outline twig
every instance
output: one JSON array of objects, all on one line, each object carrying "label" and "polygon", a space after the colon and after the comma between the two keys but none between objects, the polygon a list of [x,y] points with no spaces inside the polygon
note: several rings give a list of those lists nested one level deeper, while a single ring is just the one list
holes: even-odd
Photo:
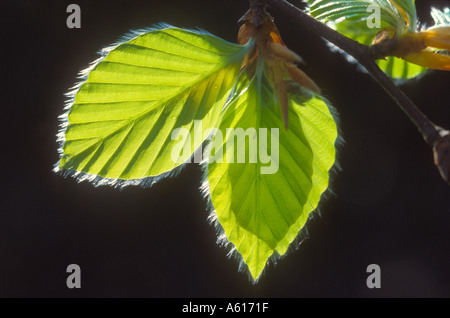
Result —
[{"label": "twig", "polygon": [[278,10],[298,24],[303,28],[323,38],[332,43],[356,59],[391,97],[416,126],[421,133],[424,139],[429,145],[433,147],[435,162],[444,180],[448,183],[450,182],[449,170],[450,160],[450,132],[436,125],[424,115],[416,105],[394,83],[378,66],[374,60],[380,57],[377,52],[369,47],[348,38],[305,13],[298,8],[284,0],[250,0],[251,7],[260,6],[264,3]]}]

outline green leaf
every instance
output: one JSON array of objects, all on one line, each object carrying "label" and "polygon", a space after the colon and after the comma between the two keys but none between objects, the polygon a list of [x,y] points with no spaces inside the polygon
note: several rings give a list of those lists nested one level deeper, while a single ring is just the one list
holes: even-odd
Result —
[{"label": "green leaf", "polygon": [[[395,28],[398,34],[405,33],[405,19],[396,7],[389,0],[307,0],[310,5],[310,14],[321,22],[334,22],[338,23],[344,21],[350,21],[357,22],[366,21],[374,13],[370,10],[368,10],[369,6],[374,5],[380,8],[380,16],[382,24],[387,24]],[[407,15],[410,22],[410,31],[415,30],[417,23],[416,11],[413,0],[396,0],[395,3],[403,9]],[[359,26],[366,28],[365,32],[372,32],[366,23]]]},{"label": "green leaf", "polygon": [[417,13],[415,4],[415,0],[391,0],[394,2],[402,9],[403,9],[408,18],[409,25],[408,32],[415,32],[417,29],[418,20],[417,19]]},{"label": "green leaf", "polygon": [[[406,31],[415,32],[417,28],[417,16],[414,1],[408,0],[397,0],[393,1],[408,15],[409,26],[408,30],[405,30],[405,20],[399,10],[391,3],[387,0],[307,0],[310,5],[310,14],[317,19],[321,21],[326,22],[333,28],[342,34],[364,45],[371,45],[376,34],[384,27],[391,26],[396,29],[398,35],[405,33]],[[423,74],[427,69],[421,66],[407,62],[401,59],[394,57],[387,57],[387,60],[377,60],[378,66],[398,83],[400,83]],[[367,9],[369,5],[379,5],[381,15],[380,28],[369,28],[367,24],[367,20],[373,12]]]},{"label": "green leaf", "polygon": [[386,60],[378,60],[376,61],[378,65],[384,72],[395,80],[399,85],[405,81],[425,74],[428,69],[419,65],[411,63],[399,58],[393,57],[387,57]]},{"label": "green leaf", "polygon": [[[103,57],[83,74],[88,76],[71,95],[67,114],[63,116],[63,126],[59,137],[62,144],[61,157],[55,171],[66,170],[70,174],[102,184],[106,183],[115,184],[119,180],[132,180],[160,176],[183,164],[203,142],[203,138],[190,138],[185,152],[178,152],[178,157],[174,160],[172,152],[180,140],[170,135],[175,128],[186,128],[190,134],[200,136],[209,128],[216,126],[222,108],[230,93],[241,66],[241,62],[251,43],[246,46],[236,45],[204,32],[186,30],[168,26],[137,33],[119,44],[102,52]],[[194,120],[202,120],[201,128],[194,125]]]},{"label": "green leaf", "polygon": [[[385,60],[377,60],[378,66],[388,75],[394,79],[398,84],[408,80],[424,74],[427,70],[427,68],[420,66],[392,56],[388,56]],[[354,22],[344,21],[333,25],[333,28],[340,33],[364,45],[370,45],[378,30],[365,28],[360,24],[365,24],[365,22]]]},{"label": "green leaf", "polygon": [[[399,84],[400,84],[408,80],[424,74],[427,70],[427,68],[411,63],[399,58],[393,57],[387,57],[386,60],[378,60],[376,61],[378,65],[387,75],[391,77]],[[356,22],[344,21],[331,26],[342,34],[364,45],[371,45],[372,42],[378,30],[374,29],[368,29],[360,25],[366,22]],[[386,25],[382,25],[383,28]]]},{"label": "green leaf", "polygon": [[[372,42],[376,34],[378,33],[379,29],[367,28],[366,21],[353,22],[355,21],[343,21],[338,23],[330,23],[330,26],[340,33],[362,44],[367,45],[371,45]],[[386,27],[388,24],[382,22],[381,28]]]},{"label": "green leaf", "polygon": [[[222,231],[225,243],[231,243],[241,259],[246,265],[253,279],[258,279],[270,257],[283,255],[304,226],[310,213],[317,208],[320,197],[327,188],[329,181],[329,171],[335,161],[335,143],[337,136],[336,124],[324,100],[310,93],[309,97],[302,96],[300,86],[289,95],[289,128],[284,130],[280,107],[276,101],[273,87],[263,69],[263,61],[259,58],[256,74],[252,79],[244,72],[238,82],[235,97],[225,108],[219,132],[211,141],[210,146],[211,155],[204,187],[209,194],[214,210],[213,217]],[[236,134],[242,137],[242,133],[247,133],[246,142],[239,142]],[[235,146],[230,147],[233,139]],[[235,133],[241,128],[240,134]],[[234,132],[228,129],[234,127]],[[270,161],[265,155],[270,155]]]}]

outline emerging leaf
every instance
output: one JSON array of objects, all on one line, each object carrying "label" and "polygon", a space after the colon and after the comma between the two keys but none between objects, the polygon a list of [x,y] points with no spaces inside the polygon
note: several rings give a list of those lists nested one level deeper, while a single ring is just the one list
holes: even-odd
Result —
[{"label": "emerging leaf", "polygon": [[[306,0],[310,5],[310,14],[317,19],[324,22],[332,22],[339,23],[345,21],[359,22],[363,21],[366,22],[373,13],[369,8],[374,7],[379,8],[380,12],[380,22],[384,25],[389,25],[395,28],[397,33],[401,34],[407,31],[415,31],[417,26],[416,9],[415,11],[414,1],[408,0]],[[382,27],[374,28],[369,28],[366,23],[365,29],[372,29],[374,33]],[[365,33],[371,30],[364,30]]]},{"label": "emerging leaf", "polygon": [[[365,45],[371,45],[381,30],[389,28],[393,28],[395,37],[410,32],[416,32],[418,24],[416,11],[414,1],[405,0],[309,0],[307,2],[311,4],[310,9],[310,14],[317,19],[321,21],[326,22],[334,29],[348,37]],[[387,56],[385,60],[377,60],[378,65],[385,73],[393,78],[400,83],[406,80],[419,76],[425,72],[428,68],[412,63],[408,62],[398,57],[392,56]],[[380,24],[378,28],[367,22],[373,14],[369,6],[377,6],[380,10]]]},{"label": "emerging leaf", "polygon": [[[330,21],[332,26],[338,31],[348,37],[366,45],[375,44],[386,57],[386,61],[380,60],[378,64],[382,70],[394,78],[401,81],[415,77],[421,74],[428,68],[443,70],[450,70],[450,56],[437,51],[442,50],[448,51],[450,47],[450,15],[448,7],[442,11],[433,8],[431,13],[435,21],[436,25],[428,30],[417,31],[418,24],[414,0],[309,0],[311,15],[324,22]],[[373,23],[368,23],[371,16],[371,6],[378,8],[381,20],[378,26],[374,27]]]},{"label": "emerging leaf", "polygon": [[[428,69],[416,64],[410,63],[400,58],[392,56],[388,56],[386,59],[382,59],[375,61],[378,65],[386,74],[395,79],[399,84],[407,80],[420,76]],[[379,32],[378,30],[368,29],[365,21],[357,22],[345,21],[330,25],[339,32],[352,39],[362,44],[370,46]]]}]

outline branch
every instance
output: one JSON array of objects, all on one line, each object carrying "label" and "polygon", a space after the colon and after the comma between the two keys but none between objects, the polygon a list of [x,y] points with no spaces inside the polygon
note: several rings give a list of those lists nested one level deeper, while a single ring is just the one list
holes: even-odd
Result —
[{"label": "branch", "polygon": [[421,133],[424,139],[429,145],[433,147],[435,162],[443,179],[450,184],[450,132],[436,125],[423,114],[420,110],[403,91],[398,88],[394,83],[378,66],[374,61],[379,57],[376,51],[349,38],[330,28],[302,11],[298,8],[284,0],[250,0],[251,7],[261,6],[263,2],[278,10],[291,19],[303,28],[323,38],[332,43],[356,59],[378,83],[391,97],[409,118]]}]

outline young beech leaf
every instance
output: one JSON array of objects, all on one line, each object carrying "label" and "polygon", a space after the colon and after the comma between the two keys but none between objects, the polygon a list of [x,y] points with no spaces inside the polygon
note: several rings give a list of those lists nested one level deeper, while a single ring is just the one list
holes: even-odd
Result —
[{"label": "young beech leaf", "polygon": [[[212,217],[223,232],[222,239],[225,244],[232,243],[231,250],[237,251],[239,258],[247,267],[253,279],[258,280],[270,256],[277,257],[285,254],[291,242],[295,239],[307,220],[309,213],[316,209],[321,195],[327,188],[329,180],[329,171],[335,161],[335,143],[337,136],[336,124],[324,100],[318,96],[311,93],[309,97],[289,96],[289,117],[288,129],[283,128],[283,119],[274,88],[269,78],[264,59],[259,56],[255,62],[256,70],[252,76],[244,72],[240,79],[240,89],[235,93],[237,97],[225,109],[220,129],[224,142],[219,146],[215,144],[215,151],[223,155],[209,164],[203,189],[209,194],[214,210]],[[240,163],[237,156],[242,150],[229,147],[231,141],[235,136],[227,127],[240,128],[249,134],[248,143],[257,141],[259,148],[259,159],[252,163],[250,159]],[[261,155],[270,155],[270,160],[261,161]],[[249,152],[250,147],[245,144],[246,156],[252,157]]]},{"label": "young beech leaf", "polygon": [[[416,64],[410,63],[402,59],[393,56],[389,56],[384,59],[377,60],[376,62],[381,69],[389,76],[396,80],[397,83],[401,83],[407,80],[423,75],[427,68],[421,66]],[[376,35],[380,29],[367,29],[367,21],[352,22],[354,21],[344,21],[334,24],[330,24],[333,28],[342,34],[364,45],[371,45]],[[388,26],[386,23],[381,23],[382,28]]]},{"label": "young beech leaf", "polygon": [[[326,22],[333,28],[344,35],[364,45],[371,45],[377,34],[383,29],[387,27],[393,27],[398,36],[407,32],[416,32],[418,23],[414,1],[407,0],[308,0],[310,13],[312,16],[321,21]],[[389,56],[384,60],[377,60],[378,66],[388,75],[400,83],[423,74],[428,68],[411,63],[397,57]],[[371,6],[375,6],[380,9],[380,24],[377,28],[372,24],[368,25],[368,21],[373,17],[374,11],[370,10]]]},{"label": "young beech leaf", "polygon": [[[134,33],[116,46],[102,50],[102,57],[83,73],[84,79],[72,93],[63,122],[59,138],[62,143],[61,157],[55,168],[77,176],[80,180],[88,179],[98,184],[117,184],[122,185],[144,183],[154,180],[141,178],[163,176],[189,159],[194,151],[202,144],[203,138],[191,138],[190,153],[180,153],[180,157],[173,161],[172,150],[179,141],[171,138],[172,131],[177,128],[186,128],[192,135],[195,128],[201,127],[204,131],[194,133],[201,137],[208,128],[216,127],[221,110],[230,93],[241,65],[242,59],[250,47],[233,44],[207,33],[181,29],[169,25]],[[194,120],[202,120],[202,126],[194,126]]]},{"label": "young beech leaf", "polygon": [[[312,16],[321,21],[325,22],[329,22],[354,21],[352,22],[367,21],[375,12],[371,9],[378,8],[380,15],[380,22],[385,23],[395,28],[398,34],[408,31],[414,31],[417,23],[414,2],[410,0],[306,0],[310,5],[309,9]],[[370,29],[367,24],[365,28]]]}]

